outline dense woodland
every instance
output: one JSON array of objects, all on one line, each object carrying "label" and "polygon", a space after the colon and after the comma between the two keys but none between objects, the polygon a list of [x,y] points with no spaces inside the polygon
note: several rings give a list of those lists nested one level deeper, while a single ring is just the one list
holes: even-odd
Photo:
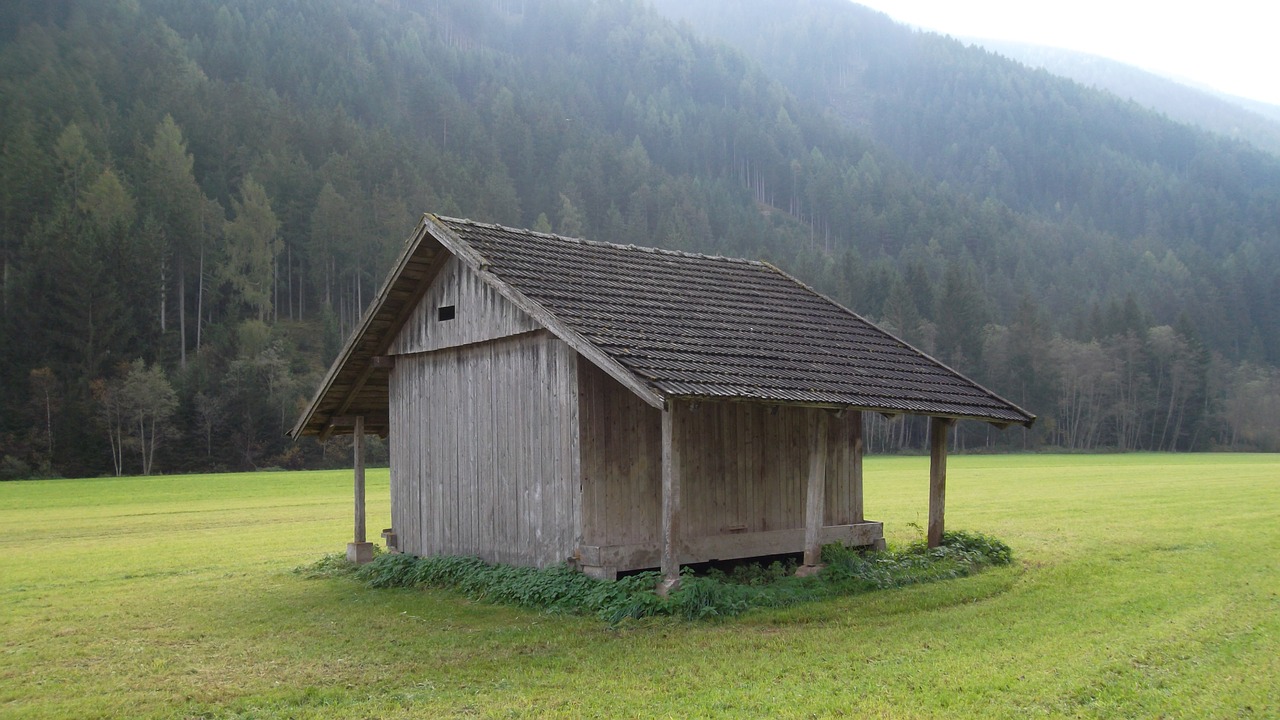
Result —
[{"label": "dense woodland", "polygon": [[1135,67],[1097,56],[1062,49],[985,39],[975,42],[990,50],[1033,67],[1042,68],[1053,74],[1070,78],[1090,87],[1097,87],[1155,110],[1173,119],[1250,143],[1274,155],[1280,155],[1280,107],[1240,98],[1213,95]]},{"label": "dense woodland", "polygon": [[[1247,145],[1184,127],[1134,105],[937,36],[913,33],[844,1],[697,3],[703,15],[678,23],[641,2],[573,0],[12,0],[0,14],[0,478],[321,466],[347,461],[341,441],[295,443],[283,437],[372,297],[421,212],[428,211],[605,240],[764,259],[780,266],[1041,416],[1029,432],[962,423],[955,442],[960,449],[1280,449],[1280,161]],[[876,418],[870,427],[872,452],[917,448],[924,439],[920,421]]]}]

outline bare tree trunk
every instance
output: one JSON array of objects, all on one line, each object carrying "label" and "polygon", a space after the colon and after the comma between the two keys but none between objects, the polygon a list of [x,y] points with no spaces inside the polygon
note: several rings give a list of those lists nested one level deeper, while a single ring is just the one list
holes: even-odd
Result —
[{"label": "bare tree trunk", "polygon": [[152,416],[147,463],[147,474],[150,475],[153,467],[154,459],[154,455],[156,447],[156,417]]},{"label": "bare tree trunk", "polygon": [[52,467],[53,459],[53,440],[51,414],[51,397],[47,386],[44,392],[46,409],[46,422],[47,452],[48,462]]},{"label": "bare tree trunk", "polygon": [[108,426],[108,435],[109,443],[112,455],[113,467],[116,477],[122,476],[122,434],[119,430],[117,424],[109,414],[107,420]]},{"label": "bare tree trunk", "polygon": [[166,331],[166,316],[167,280],[166,265],[162,259],[160,269],[160,275],[159,314],[159,322],[161,334]]},{"label": "bare tree trunk", "polygon": [[138,418],[139,432],[139,447],[141,455],[142,465],[142,474],[145,475],[149,474],[148,470],[145,437],[145,423],[142,418]]},{"label": "bare tree trunk", "polygon": [[202,242],[200,250],[197,302],[196,327],[196,340],[195,351],[198,355],[202,346],[202,325],[203,303],[204,267],[205,250]]},{"label": "bare tree trunk", "polygon": [[123,438],[121,433],[117,432],[110,437],[113,457],[113,463],[116,477],[122,476],[122,469],[123,461],[122,457],[123,449]]},{"label": "bare tree trunk", "polygon": [[183,258],[179,254],[177,271],[178,275],[179,328],[180,358],[180,366],[185,369],[186,358],[185,335],[185,276]]}]

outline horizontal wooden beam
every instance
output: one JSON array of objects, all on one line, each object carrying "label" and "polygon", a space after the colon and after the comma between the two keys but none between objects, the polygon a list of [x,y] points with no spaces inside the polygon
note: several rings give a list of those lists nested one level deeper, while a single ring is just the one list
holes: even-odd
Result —
[{"label": "horizontal wooden beam", "polygon": [[[681,539],[678,545],[678,561],[682,564],[801,552],[804,548],[806,528],[756,532],[738,532]],[[644,543],[604,546],[581,546],[578,553],[578,561],[586,566],[613,567],[619,571],[653,568],[659,566],[662,553],[661,541]],[[822,544],[841,543],[851,547],[871,546],[883,539],[883,526],[881,522],[868,521],[854,524],[821,527],[819,535]]]}]

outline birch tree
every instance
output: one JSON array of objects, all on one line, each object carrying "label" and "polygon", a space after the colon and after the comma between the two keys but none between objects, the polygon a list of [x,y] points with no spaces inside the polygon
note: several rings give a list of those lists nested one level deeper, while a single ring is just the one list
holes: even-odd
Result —
[{"label": "birch tree", "polygon": [[154,467],[155,452],[163,438],[171,434],[170,420],[177,408],[177,396],[160,365],[148,366],[140,359],[132,362],[120,388],[121,397],[130,432],[140,452],[142,463],[142,475],[150,475]]},{"label": "birch tree", "polygon": [[42,471],[48,471],[53,462],[54,444],[53,416],[60,409],[62,400],[58,387],[57,378],[48,366],[30,370],[29,377],[32,403],[39,413],[45,441],[45,460],[42,464]]},{"label": "birch tree", "polygon": [[118,477],[123,474],[123,459],[125,443],[125,414],[118,380],[110,380],[99,378],[90,383],[91,394],[96,405],[99,419],[105,427],[111,449],[113,473]]}]

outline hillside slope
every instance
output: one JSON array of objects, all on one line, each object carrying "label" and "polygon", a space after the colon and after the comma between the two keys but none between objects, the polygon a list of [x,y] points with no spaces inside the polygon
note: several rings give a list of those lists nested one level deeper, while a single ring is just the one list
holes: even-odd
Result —
[{"label": "hillside slope", "polygon": [[1101,89],[1165,115],[1176,121],[1195,126],[1226,137],[1249,143],[1273,155],[1280,156],[1280,108],[1237,98],[1233,98],[1198,89],[1138,68],[1097,56],[1061,49],[988,39],[966,40],[1034,68],[1042,68],[1056,75],[1069,78],[1084,85]]},{"label": "hillside slope", "polygon": [[[747,54],[812,110],[836,117],[930,180],[989,206],[1010,208],[1036,236],[1026,242],[1044,276],[1036,272],[1030,295],[1049,309],[1051,325],[1075,339],[1108,342],[1126,322],[1099,322],[1097,295],[1128,294],[1122,310],[1112,304],[1112,318],[1144,315],[1160,324],[1178,320],[1179,336],[1232,357],[1276,362],[1275,328],[1280,326],[1280,212],[1277,158],[1234,141],[1190,128],[1130,102],[937,35],[912,31],[877,12],[840,0],[801,0],[783,5],[769,0],[708,0],[697,3],[655,0],[655,7],[706,36],[719,39]],[[987,245],[978,250],[984,270],[992,267],[990,254],[1006,255],[1007,246]],[[1056,370],[1060,380],[1087,363],[1068,360]],[[1033,381],[1013,373],[1006,382],[1040,384],[1044,377],[1032,366]],[[1127,372],[1136,371],[1134,358],[1115,358]],[[1231,308],[1204,312],[1228,297]],[[1060,356],[1074,353],[1070,344],[1056,349]],[[1090,312],[1091,321],[1081,322],[1080,311]],[[1104,371],[1094,364],[1088,379]],[[1059,408],[1071,402],[1059,394]]]},{"label": "hillside slope", "polygon": [[[878,17],[845,28],[821,13],[836,6],[799,3],[795,18],[829,34],[793,36],[788,22],[777,22],[775,40],[859,48],[860,55],[834,54],[807,85],[772,63],[702,38],[636,2],[469,0],[410,2],[210,0],[25,1],[0,7],[0,334],[0,468],[6,475],[328,464],[342,456],[315,444],[288,445],[281,435],[368,302],[418,213],[431,211],[608,240],[759,258],[774,262],[1047,418],[1031,435],[962,431],[961,443],[1183,448],[1254,441],[1234,433],[1253,409],[1228,405],[1245,388],[1274,382],[1263,363],[1280,361],[1280,267],[1276,240],[1280,169],[1276,162],[991,55],[908,33]],[[1134,374],[1103,375],[1086,411],[1071,401],[1083,357],[1134,368]],[[871,441],[883,448],[920,442],[919,426],[875,422]],[[824,72],[848,77],[822,94]],[[1065,432],[1060,412],[1088,425]],[[742,3],[744,16],[779,6]]]}]

